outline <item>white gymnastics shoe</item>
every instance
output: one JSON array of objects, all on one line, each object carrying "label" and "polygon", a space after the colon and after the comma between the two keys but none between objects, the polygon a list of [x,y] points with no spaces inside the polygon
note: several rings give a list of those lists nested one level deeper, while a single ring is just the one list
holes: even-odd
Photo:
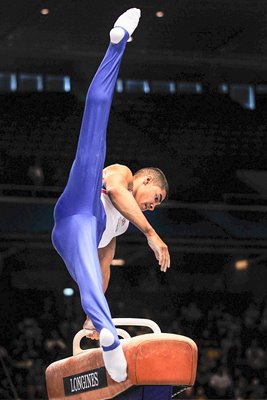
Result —
[{"label": "white gymnastics shoe", "polygon": [[124,36],[125,32],[122,28],[124,28],[129,34],[129,36],[131,36],[135,30],[138,25],[140,17],[141,17],[141,13],[140,9],[134,8],[132,8],[123,13],[116,21],[114,25],[114,27],[110,32],[110,37],[111,43],[115,44],[119,43]]},{"label": "white gymnastics shoe", "polygon": [[[121,382],[127,379],[127,364],[122,348],[121,344],[113,350],[106,351],[102,351],[105,366],[107,371],[113,380],[117,382]],[[107,329],[103,328],[100,333],[100,345],[106,347],[111,346],[114,342],[114,337],[112,333]]]}]

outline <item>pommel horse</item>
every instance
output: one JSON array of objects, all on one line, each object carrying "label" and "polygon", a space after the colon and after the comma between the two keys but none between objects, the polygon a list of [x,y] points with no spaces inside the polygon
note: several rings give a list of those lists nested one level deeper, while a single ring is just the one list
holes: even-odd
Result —
[{"label": "pommel horse", "polygon": [[171,400],[172,386],[178,386],[182,389],[193,385],[195,381],[197,365],[197,347],[194,341],[187,337],[175,334],[163,333],[155,322],[148,319],[124,318],[114,318],[113,322],[115,326],[143,326],[151,328],[153,333],[131,337],[128,332],[120,328],[116,328],[121,340],[128,367],[127,371],[128,377],[124,382],[118,383],[112,380],[105,369],[101,349],[97,348],[86,350],[82,350],[80,346],[81,339],[88,334],[88,330],[83,329],[76,334],[73,340],[73,356],[53,363],[46,370],[46,383],[49,400],[69,397],[75,400],[104,400],[108,399],[127,400]]}]

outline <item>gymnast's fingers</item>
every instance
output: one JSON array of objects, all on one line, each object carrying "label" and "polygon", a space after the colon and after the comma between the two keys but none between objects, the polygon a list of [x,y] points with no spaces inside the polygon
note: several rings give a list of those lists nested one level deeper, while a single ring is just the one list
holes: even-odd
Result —
[{"label": "gymnast's fingers", "polygon": [[165,249],[164,247],[163,255],[164,255],[163,261],[161,266],[161,270],[162,272],[166,272],[167,270],[170,266],[170,257],[167,245]]},{"label": "gymnast's fingers", "polygon": [[160,268],[162,272],[164,272],[166,260],[165,259],[165,255],[163,250],[162,253],[160,267],[162,268]]},{"label": "gymnast's fingers", "polygon": [[94,340],[98,340],[99,338],[99,333],[95,330],[88,330],[88,334],[85,336],[89,339]]}]

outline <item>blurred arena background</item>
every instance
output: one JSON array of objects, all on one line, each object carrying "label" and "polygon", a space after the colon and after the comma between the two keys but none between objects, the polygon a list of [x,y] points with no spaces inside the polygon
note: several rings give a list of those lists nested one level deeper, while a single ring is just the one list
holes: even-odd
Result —
[{"label": "blurred arena background", "polygon": [[170,199],[153,213],[146,213],[149,219],[169,246],[172,260],[171,268],[165,276],[160,272],[143,236],[133,227],[119,240],[107,298],[114,317],[147,317],[156,321],[164,331],[186,335],[195,340],[199,348],[199,360],[196,386],[179,397],[190,399],[266,399],[267,269],[267,114],[267,2],[260,0],[194,0],[116,1],[24,0],[2,0],[0,6],[0,244],[0,306],[1,318],[0,341],[0,399],[43,399],[47,397],[44,380],[44,369],[53,361],[70,355],[72,337],[82,326],[84,318],[76,288],[50,241],[54,205],[65,184],[75,152],[81,121],[86,90],[107,47],[109,31],[118,15],[130,7],[140,7],[142,11],[140,26],[129,44],[122,63],[109,123],[106,165],[113,163],[126,164],[134,171],[143,166],[157,166],[165,172],[170,184]]}]

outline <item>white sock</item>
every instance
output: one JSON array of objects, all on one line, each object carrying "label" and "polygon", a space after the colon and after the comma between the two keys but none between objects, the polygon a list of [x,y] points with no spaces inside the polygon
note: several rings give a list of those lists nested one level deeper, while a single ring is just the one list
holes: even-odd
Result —
[{"label": "white sock", "polygon": [[140,9],[134,8],[128,10],[119,17],[116,21],[114,25],[114,27],[110,32],[110,39],[113,44],[115,44],[119,43],[122,38],[123,38],[125,33],[123,29],[121,28],[124,28],[129,34],[129,36],[131,36],[138,25],[140,17],[141,17],[141,13]]},{"label": "white sock", "polygon": [[[122,348],[121,344],[113,350],[107,351],[102,351],[104,362],[106,369],[113,380],[117,382],[121,382],[127,379],[127,364]],[[100,333],[100,345],[106,347],[112,345],[114,342],[114,337],[112,333],[107,329],[103,328]]]}]

